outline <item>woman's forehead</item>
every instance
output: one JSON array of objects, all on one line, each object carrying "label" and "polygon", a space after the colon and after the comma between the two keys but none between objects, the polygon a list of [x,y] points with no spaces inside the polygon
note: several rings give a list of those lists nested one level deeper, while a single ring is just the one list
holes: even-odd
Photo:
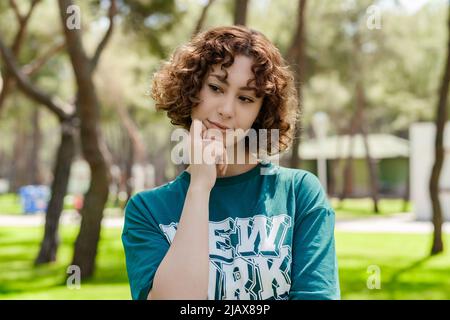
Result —
[{"label": "woman's forehead", "polygon": [[225,78],[227,75],[227,79],[231,79],[246,80],[254,79],[254,75],[251,68],[253,64],[253,59],[245,56],[240,55],[235,57],[233,64],[226,68],[222,68],[222,63],[218,64],[212,65],[209,71],[208,76],[216,76]]}]

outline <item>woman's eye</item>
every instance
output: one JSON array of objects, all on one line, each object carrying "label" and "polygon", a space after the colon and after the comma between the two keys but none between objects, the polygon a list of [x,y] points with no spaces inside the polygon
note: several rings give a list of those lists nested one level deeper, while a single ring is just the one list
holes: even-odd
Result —
[{"label": "woman's eye", "polygon": [[254,101],[246,97],[242,96],[239,98],[244,102],[249,103],[253,103]]},{"label": "woman's eye", "polygon": [[216,92],[220,92],[220,88],[214,85],[210,84],[209,83],[209,87],[210,87],[212,91]]}]

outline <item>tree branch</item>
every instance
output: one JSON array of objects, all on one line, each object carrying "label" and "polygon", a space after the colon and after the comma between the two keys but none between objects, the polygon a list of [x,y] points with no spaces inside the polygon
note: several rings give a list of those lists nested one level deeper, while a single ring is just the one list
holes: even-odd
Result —
[{"label": "tree branch", "polygon": [[207,4],[204,6],[201,14],[198,20],[195,28],[193,32],[193,36],[199,32],[202,28],[203,25],[206,18],[206,15],[209,8],[213,3],[216,0],[209,0]]},{"label": "tree branch", "polygon": [[[30,17],[36,5],[40,0],[33,0],[28,11],[24,17],[20,12],[18,6],[15,0],[9,0],[10,6],[14,12],[18,21],[19,28],[14,38],[12,48],[12,53],[14,57],[18,56],[22,45],[25,34],[26,28]],[[14,86],[14,82],[9,73],[7,67],[3,79],[3,85],[2,89],[0,93],[0,109],[1,111],[4,102],[10,90]]]},{"label": "tree branch", "polygon": [[73,108],[74,107],[65,104],[60,100],[54,97],[49,96],[40,89],[31,83],[27,76],[23,74],[18,66],[15,58],[10,49],[6,47],[2,39],[0,37],[0,52],[4,60],[8,70],[14,77],[22,91],[34,100],[44,105],[59,118],[60,122],[66,120],[70,118],[71,114],[65,111]]},{"label": "tree branch", "polygon": [[139,164],[146,164],[146,154],[147,154],[145,145],[144,140],[137,126],[133,120],[126,106],[122,104],[116,104],[115,107],[118,113],[120,122],[126,130],[129,137],[133,146],[133,150],[135,162]]},{"label": "tree branch", "polygon": [[14,55],[17,56],[19,51],[22,44],[25,33],[26,28],[30,17],[35,8],[35,6],[41,1],[39,0],[33,0],[27,13],[24,17],[19,10],[17,4],[15,0],[10,0],[10,5],[15,13],[16,16],[19,24],[19,29],[15,37],[13,42],[12,49]]},{"label": "tree branch", "polygon": [[95,70],[102,52],[106,46],[112,34],[114,26],[114,16],[116,15],[117,11],[117,7],[116,0],[109,0],[111,1],[108,14],[109,20],[109,26],[103,38],[98,45],[94,55],[91,60],[91,66],[92,70]]},{"label": "tree branch", "polygon": [[304,24],[304,20],[305,14],[304,16],[306,5],[306,0],[299,0],[297,12],[297,25],[295,33],[292,39],[291,44],[287,52],[286,56],[287,60],[291,63],[299,63],[298,59],[301,59],[303,52],[299,52],[303,49],[302,44],[304,41],[305,35]]},{"label": "tree branch", "polygon": [[9,0],[10,6],[14,12],[19,23],[21,24],[24,18],[21,14],[17,4],[15,0]]},{"label": "tree branch", "polygon": [[37,58],[26,65],[22,67],[22,71],[25,75],[29,76],[35,73],[36,72],[44,65],[56,54],[62,50],[65,46],[65,42],[63,41],[59,41],[52,47],[40,57]]}]

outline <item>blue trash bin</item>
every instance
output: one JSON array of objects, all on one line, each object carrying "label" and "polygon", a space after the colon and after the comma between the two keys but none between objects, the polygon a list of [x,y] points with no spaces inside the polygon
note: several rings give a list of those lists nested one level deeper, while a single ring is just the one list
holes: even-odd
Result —
[{"label": "blue trash bin", "polygon": [[44,185],[30,185],[19,188],[19,196],[20,194],[24,214],[34,214],[38,212],[45,212],[47,208],[47,204],[49,195],[49,188]]}]

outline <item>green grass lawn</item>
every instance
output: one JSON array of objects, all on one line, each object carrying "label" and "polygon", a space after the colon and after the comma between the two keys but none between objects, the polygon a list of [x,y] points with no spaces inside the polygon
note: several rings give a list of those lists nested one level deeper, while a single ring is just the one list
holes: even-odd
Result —
[{"label": "green grass lawn", "polygon": [[[342,295],[342,299],[450,299],[450,248],[443,254],[429,258],[427,256],[430,245],[430,236],[415,234],[363,234],[338,232],[336,236]],[[33,268],[33,260],[37,252],[43,229],[34,227],[9,228],[0,227],[0,299],[130,299],[130,296],[120,235],[121,230],[117,228],[103,228],[99,248],[96,277],[89,281],[82,281],[80,289],[70,289],[65,286],[66,269],[71,260],[72,246],[78,228],[64,226],[62,230],[62,244],[58,253],[58,262],[45,266]],[[366,283],[370,275],[367,271],[370,265],[377,265],[381,271],[381,289],[368,290]],[[446,235],[446,245],[450,246],[450,235]]]},{"label": "green grass lawn", "polygon": [[78,231],[75,227],[64,226],[62,229],[61,244],[57,257],[57,262],[45,266],[33,267],[33,259],[36,257],[43,232],[42,228],[30,227],[15,228],[5,227],[0,227],[0,277],[0,299],[131,299],[125,268],[125,260],[120,237],[120,228],[103,228],[98,252],[96,276],[91,281],[82,281],[80,289],[69,289],[65,284],[67,266],[71,262],[73,244]]},{"label": "green grass lawn", "polygon": [[20,202],[20,196],[13,193],[6,193],[8,194],[4,194],[0,195],[0,214],[2,214],[17,215],[22,214],[22,206]]}]

